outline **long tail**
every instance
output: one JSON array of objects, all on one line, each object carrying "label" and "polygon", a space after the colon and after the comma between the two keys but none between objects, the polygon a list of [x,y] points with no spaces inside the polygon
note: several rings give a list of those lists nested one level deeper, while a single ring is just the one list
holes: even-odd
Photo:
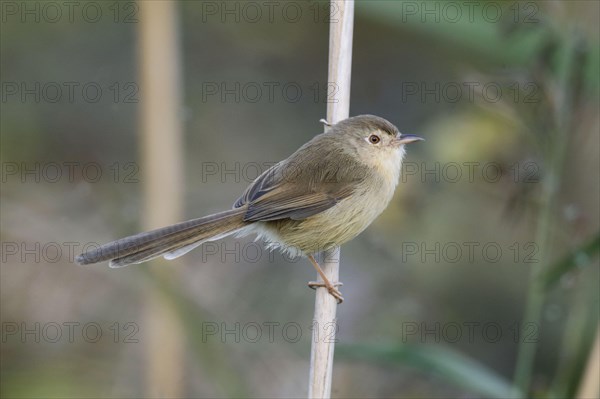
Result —
[{"label": "long tail", "polygon": [[245,206],[237,209],[230,210],[158,229],[123,238],[109,243],[79,255],[75,260],[82,265],[91,264],[110,260],[110,267],[121,267],[131,264],[144,262],[162,255],[169,260],[182,255],[204,242],[218,239],[234,233],[247,225],[249,222],[244,222]]}]

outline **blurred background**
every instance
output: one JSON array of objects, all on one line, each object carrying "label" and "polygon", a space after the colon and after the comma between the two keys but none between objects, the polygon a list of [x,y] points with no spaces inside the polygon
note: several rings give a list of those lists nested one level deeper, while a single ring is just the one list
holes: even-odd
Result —
[{"label": "blurred background", "polygon": [[1,285],[1,397],[298,397],[306,395],[312,327],[325,339],[337,327],[333,397],[528,397],[543,398],[598,397],[599,232],[600,224],[599,46],[600,2],[580,1],[436,2],[369,1],[356,3],[350,115],[369,113],[387,118],[403,132],[421,135],[428,141],[409,147],[400,184],[390,207],[366,232],[342,248],[341,278],[346,302],[338,308],[338,326],[313,326],[314,294],[305,284],[316,274],[308,262],[266,251],[250,238],[210,243],[173,262],[161,261],[114,270],[105,265],[77,266],[72,259],[84,249],[134,233],[229,208],[248,184],[261,172],[322,131],[327,101],[335,101],[336,87],[327,84],[328,28],[337,13],[325,2],[104,2],[1,2],[1,8]]}]

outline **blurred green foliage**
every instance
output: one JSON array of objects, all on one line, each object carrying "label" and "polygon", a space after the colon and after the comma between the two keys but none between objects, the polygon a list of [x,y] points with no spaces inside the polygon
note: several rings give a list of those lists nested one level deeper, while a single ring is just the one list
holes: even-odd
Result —
[{"label": "blurred green foliage", "polygon": [[[409,149],[406,161],[418,170],[406,169],[395,200],[372,228],[342,249],[342,278],[346,303],[339,308],[339,345],[334,372],[334,397],[504,397],[509,394],[531,397],[572,397],[576,394],[598,323],[599,285],[598,236],[600,229],[599,56],[598,2],[476,2],[479,11],[488,3],[501,6],[503,18],[491,22],[479,12],[454,22],[423,13],[423,7],[444,7],[442,2],[369,1],[356,3],[351,114],[372,113],[388,118],[403,131],[426,136],[427,142]],[[173,308],[185,331],[185,374],[180,382],[187,397],[297,397],[306,394],[313,300],[304,283],[314,277],[308,264],[264,252],[258,261],[194,251],[177,266],[162,264],[148,267],[172,268],[172,280],[156,280],[141,266],[114,271],[102,266],[76,268],[65,254],[57,263],[5,255],[0,272],[2,323],[98,322],[106,335],[97,343],[61,340],[57,343],[3,335],[0,372],[2,397],[137,397],[145,395],[146,330],[142,314],[147,312],[146,294],[156,291]],[[74,180],[53,182],[2,175],[2,243],[103,242],[138,231],[144,169],[137,170],[133,185],[114,178],[112,166],[138,162],[138,102],[124,102],[126,83],[137,83],[136,23],[114,23],[108,3],[102,3],[106,18],[97,21],[23,22],[5,14],[0,37],[3,95],[10,83],[95,82],[105,89],[101,100],[22,101],[18,95],[3,99],[0,121],[2,163],[97,162],[105,176],[93,185],[77,172]],[[186,213],[190,218],[228,207],[249,181],[252,174],[205,175],[207,162],[224,168],[277,162],[321,130],[318,120],[325,116],[328,32],[325,2],[299,2],[304,17],[294,24],[280,17],[253,22],[206,14],[205,2],[179,2],[184,97]],[[237,323],[298,323],[303,332],[298,342],[276,336],[275,342],[206,338],[206,322],[232,327]],[[492,322],[502,327],[503,335],[496,343],[483,339],[436,342],[426,335],[405,336],[407,323],[423,326]],[[437,243],[495,243],[504,251],[500,261],[462,256],[459,261],[407,254],[407,242],[434,248]],[[289,101],[278,90],[273,101],[207,95],[208,86],[241,84],[294,83],[304,90],[298,101]],[[472,181],[423,174],[423,168],[466,162],[501,165],[503,177],[492,183],[478,172]],[[113,342],[110,327],[114,322],[139,324],[138,343]],[[459,100],[422,93],[440,83],[463,87]],[[480,90],[488,82],[500,87],[504,96],[491,102]],[[479,83],[473,98],[467,98],[464,82]],[[143,86],[134,97],[144,102]],[[234,240],[225,241],[226,248],[234,248]],[[119,101],[113,98],[117,82]]]}]

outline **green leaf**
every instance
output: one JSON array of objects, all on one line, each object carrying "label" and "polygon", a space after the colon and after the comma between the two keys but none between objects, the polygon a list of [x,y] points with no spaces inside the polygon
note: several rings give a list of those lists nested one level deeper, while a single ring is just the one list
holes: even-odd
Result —
[{"label": "green leaf", "polygon": [[[357,2],[357,14],[366,16],[395,29],[413,32],[458,50],[462,50],[475,60],[493,62],[504,67],[530,65],[544,52],[547,44],[554,41],[558,44],[565,40],[571,40],[574,31],[565,28],[564,24],[555,22],[552,15],[546,15],[541,9],[533,16],[537,23],[523,23],[524,16],[519,17],[520,23],[515,23],[515,10],[510,8],[512,3],[506,2],[502,15],[508,18],[497,21],[490,21],[483,12],[473,12],[472,17],[468,13],[467,8],[463,8],[464,14],[455,21],[445,18],[439,18],[440,14],[426,14],[425,9],[435,5],[425,5],[426,2],[402,1],[370,1],[366,2]],[[587,38],[581,30],[577,33],[586,39],[581,42],[587,58],[584,68],[585,81],[595,94],[600,84],[597,71],[600,66],[600,53],[597,38],[591,34]],[[504,23],[512,21],[518,29],[509,34],[503,30]]]},{"label": "green leaf", "polygon": [[473,359],[454,351],[441,347],[436,347],[394,344],[354,344],[350,345],[339,345],[336,351],[336,357],[343,359],[354,359],[389,363],[408,366],[420,369],[428,373],[434,373],[451,383],[490,398],[499,398],[520,397],[519,392],[504,378]]},{"label": "green leaf", "polygon": [[541,277],[541,282],[545,289],[551,289],[560,279],[563,275],[576,268],[585,266],[590,263],[591,259],[600,251],[600,231],[592,239],[547,269],[547,270]]}]

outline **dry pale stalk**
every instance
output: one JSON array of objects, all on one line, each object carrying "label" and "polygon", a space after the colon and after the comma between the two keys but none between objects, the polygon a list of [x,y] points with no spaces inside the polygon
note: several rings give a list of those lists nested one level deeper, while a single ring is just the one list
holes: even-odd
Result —
[{"label": "dry pale stalk", "polygon": [[[332,91],[334,95],[329,100],[327,111],[327,122],[333,124],[349,117],[351,70],[354,9],[354,0],[331,0],[331,9],[336,11],[331,13],[330,30],[328,86],[337,89]],[[337,328],[336,320],[337,300],[329,294],[326,288],[317,288],[316,294],[311,353],[308,394],[308,398],[329,398],[331,395],[333,359]],[[339,265],[340,251],[338,247],[326,252],[321,260],[322,269],[329,280],[333,282],[339,281]]]}]

